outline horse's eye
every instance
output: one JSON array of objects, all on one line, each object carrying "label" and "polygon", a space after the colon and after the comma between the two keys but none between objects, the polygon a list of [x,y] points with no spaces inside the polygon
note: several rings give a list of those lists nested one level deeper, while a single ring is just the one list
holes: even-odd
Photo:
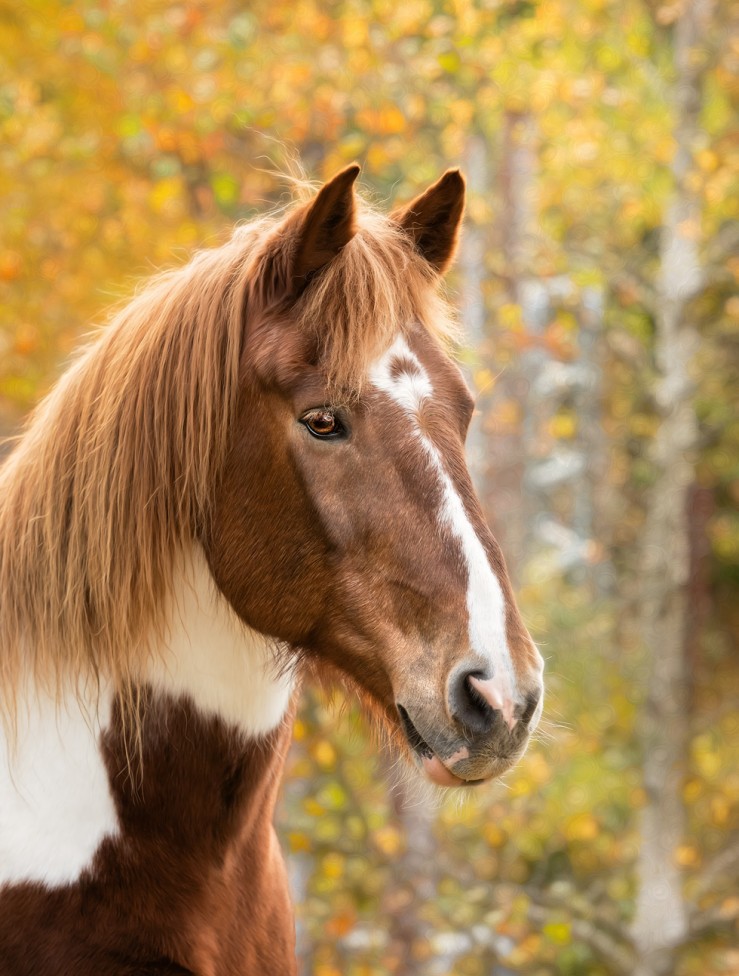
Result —
[{"label": "horse's eye", "polygon": [[301,418],[301,422],[313,436],[320,439],[324,439],[337,437],[345,433],[345,429],[333,411],[329,409],[324,408],[311,410]]}]

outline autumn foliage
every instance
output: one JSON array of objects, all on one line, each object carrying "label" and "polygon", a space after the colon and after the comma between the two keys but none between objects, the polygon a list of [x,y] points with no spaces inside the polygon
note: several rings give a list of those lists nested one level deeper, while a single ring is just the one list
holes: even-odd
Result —
[{"label": "autumn foliage", "polygon": [[[290,198],[289,176],[324,178],[358,158],[363,185],[384,201],[406,201],[449,166],[461,165],[469,179],[468,233],[451,281],[471,343],[459,352],[481,408],[469,450],[482,495],[517,581],[522,608],[548,662],[548,700],[542,734],[504,784],[445,799],[430,816],[371,736],[351,701],[338,708],[310,691],[297,726],[282,810],[282,835],[292,863],[302,972],[319,976],[551,974],[594,976],[637,971],[630,930],[638,891],[639,811],[648,801],[641,726],[649,659],[638,624],[649,491],[660,474],[654,450],[663,421],[655,391],[661,363],[655,360],[667,215],[676,190],[675,157],[681,147],[680,112],[674,99],[676,36],[690,0],[365,0],[220,1],[0,0],[0,426],[8,434],[61,372],[86,332],[155,268],[182,262],[194,246],[223,239],[233,224]],[[691,56],[700,60],[699,104],[686,173],[677,188],[693,206],[679,232],[695,244],[703,276],[684,307],[697,342],[687,396],[696,422],[687,539],[690,550],[685,646],[688,735],[681,783],[685,836],[673,852],[691,928],[668,962],[680,976],[736,972],[739,852],[739,676],[734,648],[739,625],[739,423],[736,410],[739,256],[739,144],[736,134],[738,48],[727,7],[716,3],[709,32]]]}]

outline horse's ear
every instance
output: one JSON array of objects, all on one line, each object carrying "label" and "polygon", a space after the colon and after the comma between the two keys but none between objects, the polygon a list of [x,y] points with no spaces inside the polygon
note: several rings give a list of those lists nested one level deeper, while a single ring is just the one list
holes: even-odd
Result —
[{"label": "horse's ear", "polygon": [[393,213],[393,217],[409,235],[420,252],[433,267],[442,275],[453,261],[458,241],[459,229],[465,205],[465,180],[458,169],[450,169],[427,190],[405,207]]},{"label": "horse's ear", "polygon": [[356,230],[354,184],[360,170],[359,165],[355,163],[346,167],[323,186],[314,199],[303,211],[296,215],[297,225],[294,229],[296,239],[291,268],[292,288],[297,293],[301,291],[311,275],[329,263],[352,238]]}]

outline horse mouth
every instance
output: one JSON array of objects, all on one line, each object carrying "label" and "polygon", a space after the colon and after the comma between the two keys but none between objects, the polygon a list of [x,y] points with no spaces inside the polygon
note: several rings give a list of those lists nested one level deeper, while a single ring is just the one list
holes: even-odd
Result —
[{"label": "horse mouth", "polygon": [[398,704],[397,707],[403,731],[411,750],[416,757],[427,778],[437,785],[444,786],[473,786],[485,781],[482,779],[466,780],[454,774],[439,757],[423,738],[415,726],[406,710],[402,705]]},{"label": "horse mouth", "polygon": [[432,758],[434,754],[432,750],[422,737],[414,725],[406,709],[401,705],[397,705],[398,712],[400,716],[402,727],[409,745],[414,753],[421,758]]}]

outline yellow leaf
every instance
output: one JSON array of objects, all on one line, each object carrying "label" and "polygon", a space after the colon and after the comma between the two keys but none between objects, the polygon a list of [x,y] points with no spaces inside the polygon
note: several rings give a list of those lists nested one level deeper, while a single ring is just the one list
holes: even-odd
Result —
[{"label": "yellow leaf", "polygon": [[506,834],[495,824],[489,823],[491,824],[485,824],[482,829],[483,835],[488,844],[493,847],[500,847],[506,841]]},{"label": "yellow leaf", "polygon": [[714,748],[712,740],[709,735],[701,735],[696,737],[693,744],[693,752],[695,765],[698,771],[708,780],[715,778],[721,769],[721,757]]},{"label": "yellow leaf", "polygon": [[0,252],[0,280],[7,281],[13,280],[19,277],[22,272],[23,267],[23,263],[20,255],[14,251],[7,250]]},{"label": "yellow leaf", "polygon": [[577,424],[575,416],[571,414],[558,414],[551,419],[548,426],[550,434],[557,439],[570,439],[575,436],[577,429]]},{"label": "yellow leaf", "polygon": [[521,331],[523,327],[522,320],[522,311],[520,305],[513,303],[503,303],[498,310],[498,317],[502,326],[512,331]]},{"label": "yellow leaf", "polygon": [[516,780],[511,783],[510,788],[511,796],[516,797],[525,796],[531,794],[533,789],[533,785],[520,775]]},{"label": "yellow leaf", "polygon": [[543,925],[543,932],[550,941],[558,945],[568,945],[571,941],[571,928],[569,924],[564,922],[558,923],[553,922]]},{"label": "yellow leaf", "polygon": [[599,829],[599,825],[597,820],[589,813],[582,813],[568,819],[565,826],[565,834],[569,840],[591,840],[598,836]]},{"label": "yellow leaf", "polygon": [[174,152],[177,147],[177,136],[174,130],[168,127],[163,127],[157,131],[155,136],[157,147],[164,152]]},{"label": "yellow leaf", "polygon": [[515,966],[523,966],[531,962],[539,953],[541,940],[539,934],[532,934],[525,937],[508,956],[508,960]]},{"label": "yellow leaf", "polygon": [[346,910],[331,917],[326,923],[326,932],[337,939],[344,936],[353,929],[356,922],[356,913],[352,910]]},{"label": "yellow leaf", "polygon": [[481,368],[474,372],[473,380],[475,389],[479,392],[490,390],[494,385],[496,377],[494,373],[489,368]]},{"label": "yellow leaf", "polygon": [[324,807],[308,796],[303,802],[303,807],[308,814],[313,817],[321,817],[326,812]]},{"label": "yellow leaf", "polygon": [[552,775],[551,770],[544,757],[539,752],[530,752],[527,757],[524,769],[525,774],[535,783],[540,785],[548,781]]},{"label": "yellow leaf", "polygon": [[700,863],[700,855],[697,849],[692,844],[682,844],[677,847],[674,853],[674,859],[677,864],[684,867],[695,866]]},{"label": "yellow leaf", "polygon": [[335,852],[329,854],[323,859],[322,866],[324,875],[335,880],[341,877],[344,873],[345,859],[343,855]]},{"label": "yellow leaf", "polygon": [[14,348],[16,352],[23,356],[27,356],[35,352],[39,344],[39,334],[37,328],[29,324],[23,323],[17,329],[15,335]]},{"label": "yellow leaf", "polygon": [[507,399],[499,403],[490,419],[496,427],[504,430],[516,428],[521,420],[521,406],[515,400]]},{"label": "yellow leaf", "polygon": [[739,897],[735,896],[730,896],[723,900],[721,904],[719,913],[720,917],[730,919],[736,917],[739,912]]},{"label": "yellow leaf", "polygon": [[368,20],[358,17],[346,17],[343,21],[343,40],[345,45],[350,48],[356,48],[363,47],[368,44],[369,40],[368,33]]},{"label": "yellow leaf", "polygon": [[698,152],[695,158],[698,165],[704,172],[712,172],[719,168],[720,162],[718,155],[714,152],[708,149],[703,149]]},{"label": "yellow leaf", "polygon": [[70,33],[83,33],[85,26],[84,19],[79,11],[67,10],[62,13],[60,11],[58,22],[58,30]]},{"label": "yellow leaf", "polygon": [[321,740],[312,747],[312,754],[318,765],[325,769],[331,768],[335,765],[336,759],[336,753],[334,747],[326,740]]},{"label": "yellow leaf", "polygon": [[683,798],[686,804],[694,803],[703,791],[703,785],[701,781],[696,779],[691,779],[685,783],[683,790]]},{"label": "yellow leaf", "polygon": [[300,853],[309,852],[311,849],[311,842],[309,836],[302,832],[290,832],[288,835],[288,843],[290,850],[294,853]]},{"label": "yellow leaf", "polygon": [[180,181],[176,178],[166,178],[156,183],[149,195],[149,201],[152,208],[156,213],[162,213],[171,209],[173,205],[177,202],[180,194]]},{"label": "yellow leaf", "polygon": [[382,134],[398,134],[404,131],[406,127],[406,121],[402,112],[396,106],[389,106],[380,113],[379,124],[379,129]]},{"label": "yellow leaf", "polygon": [[716,796],[711,799],[710,809],[711,807],[711,818],[714,824],[722,826],[728,822],[731,810],[730,804],[724,796]]},{"label": "yellow leaf", "polygon": [[184,113],[191,109],[193,105],[193,101],[190,94],[180,89],[174,91],[171,98],[172,104],[176,111],[180,113]]},{"label": "yellow leaf", "polygon": [[396,854],[401,850],[402,844],[402,837],[399,830],[389,825],[376,830],[373,836],[376,845],[383,854],[390,856]]}]

